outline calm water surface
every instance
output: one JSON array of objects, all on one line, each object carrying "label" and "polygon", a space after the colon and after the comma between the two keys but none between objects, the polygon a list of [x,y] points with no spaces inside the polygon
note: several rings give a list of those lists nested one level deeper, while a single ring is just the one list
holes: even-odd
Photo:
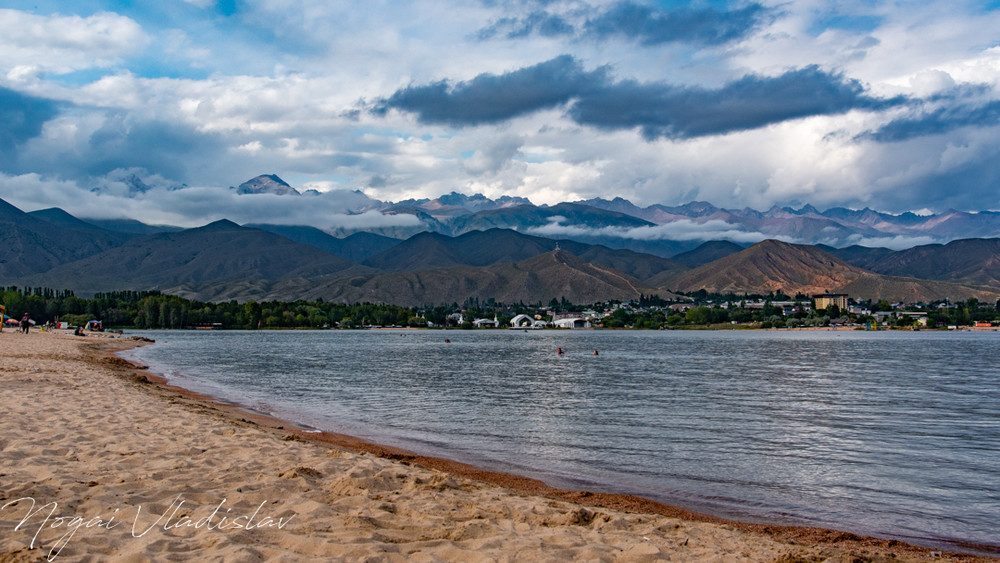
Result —
[{"label": "calm water surface", "polygon": [[195,332],[147,332],[158,344],[129,352],[173,383],[320,429],[355,435],[421,452],[538,478],[557,487],[632,493],[734,519],[827,527],[925,544],[988,550],[1000,543],[1000,333],[884,333],[841,332],[449,331]]}]

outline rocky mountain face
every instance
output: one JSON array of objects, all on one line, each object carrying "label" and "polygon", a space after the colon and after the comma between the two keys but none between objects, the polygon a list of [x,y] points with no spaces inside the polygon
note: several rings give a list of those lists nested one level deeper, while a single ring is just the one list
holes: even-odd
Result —
[{"label": "rocky mountain face", "polygon": [[245,195],[260,194],[287,195],[300,195],[299,191],[292,187],[276,175],[270,174],[258,176],[241,184],[237,188],[232,188],[239,194]]}]

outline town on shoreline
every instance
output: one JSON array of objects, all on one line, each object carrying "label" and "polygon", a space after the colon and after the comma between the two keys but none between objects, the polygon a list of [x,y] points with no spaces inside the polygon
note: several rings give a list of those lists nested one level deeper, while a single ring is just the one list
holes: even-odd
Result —
[{"label": "town on shoreline", "polygon": [[338,303],[321,300],[285,302],[200,302],[154,291],[125,291],[94,294],[92,298],[77,297],[73,292],[48,289],[7,287],[0,291],[0,317],[7,326],[18,325],[26,316],[31,326],[67,328],[80,327],[95,331],[123,329],[355,329],[388,328],[476,329],[582,329],[586,328],[662,330],[681,329],[836,329],[875,330],[966,329],[992,330],[1000,327],[1000,303],[983,303],[973,298],[957,302],[943,300],[926,303],[890,303],[886,301],[857,300],[840,293],[789,296],[778,292],[762,295],[713,294],[704,290],[662,298],[657,295],[640,295],[638,299],[581,305],[555,298],[546,304],[508,304],[471,298],[461,303],[409,307],[372,303]]}]

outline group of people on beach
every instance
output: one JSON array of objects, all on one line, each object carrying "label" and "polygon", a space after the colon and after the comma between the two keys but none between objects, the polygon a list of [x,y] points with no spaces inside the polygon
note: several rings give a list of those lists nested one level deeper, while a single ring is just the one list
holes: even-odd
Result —
[{"label": "group of people on beach", "polygon": [[[28,334],[31,326],[34,322],[30,319],[30,315],[26,311],[20,321],[14,324],[17,326],[18,331],[24,334]],[[48,322],[41,326],[41,331],[51,330],[57,327],[57,323]],[[83,326],[75,326],[74,335],[79,336],[86,336]],[[0,305],[0,321],[4,320],[2,304]],[[4,323],[0,322],[0,332],[2,332],[3,324]],[[7,317],[9,319],[13,318]]]},{"label": "group of people on beach", "polygon": [[[16,324],[18,331],[24,334],[28,334],[31,326],[33,322],[30,318],[29,313],[25,312],[21,320]],[[2,331],[2,323],[0,323],[0,331]],[[1,314],[0,316],[0,321],[4,318]],[[1,309],[0,313],[2,313]]]},{"label": "group of people on beach", "polygon": [[29,314],[26,312],[23,316],[19,324],[19,329],[21,333],[28,334],[29,330],[32,323],[30,319]]}]

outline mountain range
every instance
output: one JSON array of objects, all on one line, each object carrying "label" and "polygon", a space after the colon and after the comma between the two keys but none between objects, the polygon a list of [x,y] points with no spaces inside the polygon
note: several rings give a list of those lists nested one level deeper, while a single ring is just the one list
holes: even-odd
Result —
[{"label": "mountain range", "polygon": [[[640,207],[623,198],[604,199],[600,198],[549,205],[535,205],[525,198],[505,196],[493,200],[478,193],[470,196],[453,192],[434,199],[412,199],[396,202],[383,202],[353,191],[351,200],[356,202],[348,213],[377,212],[388,215],[408,214],[416,218],[418,225],[351,229],[334,225],[310,225],[342,239],[359,230],[402,240],[420,232],[433,232],[454,237],[471,231],[501,228],[552,238],[571,238],[578,241],[670,257],[695,248],[704,241],[727,240],[746,246],[769,238],[799,244],[824,245],[837,248],[858,245],[899,250],[925,244],[944,244],[956,239],[1000,237],[1000,213],[989,211],[972,212],[951,210],[933,214],[891,214],[868,209],[829,208],[823,212],[808,204],[798,208],[776,206],[765,211],[721,208],[705,202],[693,202],[678,206],[654,205]],[[248,197],[266,193],[286,197],[305,197],[322,195],[314,190],[297,191],[276,175],[260,175],[231,190]]]},{"label": "mountain range", "polygon": [[[440,229],[420,231],[402,240],[369,231],[342,236],[313,226],[241,225],[223,219],[194,229],[146,225],[132,220],[105,221],[82,219],[56,208],[26,213],[0,199],[0,284],[75,290],[79,296],[120,289],[158,290],[204,301],[322,299],[345,302],[383,302],[409,306],[460,303],[468,299],[536,303],[565,298],[575,303],[633,299],[642,294],[668,295],[699,290],[755,294],[845,292],[856,298],[911,302],[974,298],[991,301],[1000,298],[1000,238],[969,238],[896,250],[864,246],[807,245],[767,238],[750,246],[738,240],[694,241],[655,240],[655,254],[600,242],[624,232],[657,229],[680,217],[705,224],[738,215],[706,204],[638,209],[624,200],[598,200],[539,207],[514,197],[497,200],[455,194],[438,199],[403,202],[384,212],[407,212],[405,207],[430,218]],[[810,230],[823,221],[867,224],[883,233],[891,228],[928,229],[925,217],[914,215],[884,217],[876,212],[804,209],[762,213],[745,210],[738,214],[757,228],[794,223]],[[247,197],[280,191],[283,197],[308,197],[274,177],[260,177],[235,189]],[[590,225],[588,229],[544,229],[556,224]],[[992,214],[972,214],[982,228]],[[956,225],[963,222],[956,216],[936,223]]]}]

